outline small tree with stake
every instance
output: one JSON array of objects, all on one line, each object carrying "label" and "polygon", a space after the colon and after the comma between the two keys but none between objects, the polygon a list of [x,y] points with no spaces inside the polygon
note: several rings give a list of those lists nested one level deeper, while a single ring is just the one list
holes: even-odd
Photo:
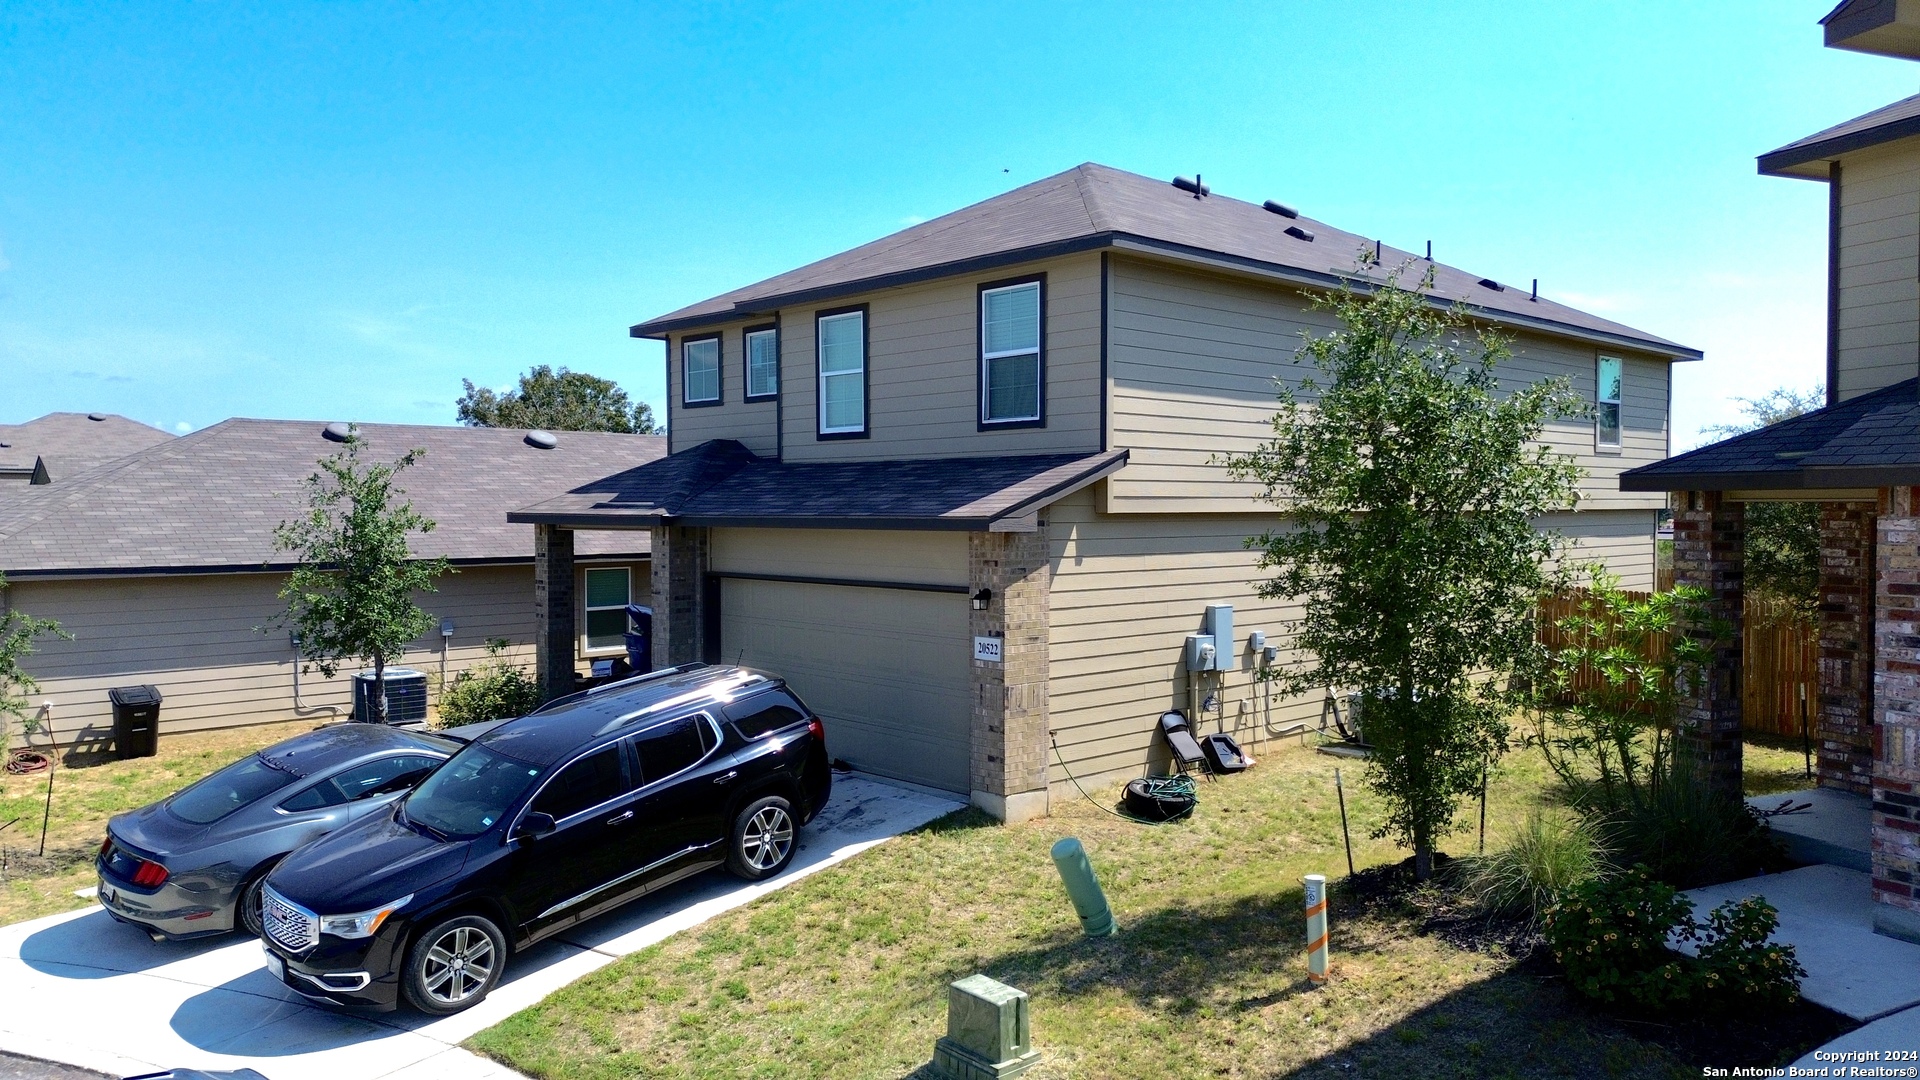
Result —
[{"label": "small tree with stake", "polygon": [[1271,672],[1288,692],[1355,686],[1365,695],[1365,736],[1374,747],[1366,782],[1386,805],[1387,819],[1377,832],[1413,848],[1416,879],[1430,878],[1436,841],[1452,830],[1459,797],[1478,791],[1485,764],[1506,749],[1507,680],[1534,650],[1533,604],[1547,589],[1559,537],[1534,527],[1537,517],[1573,506],[1579,473],[1572,460],[1537,442],[1547,422],[1587,411],[1563,379],[1544,380],[1503,394],[1493,371],[1510,353],[1506,341],[1485,331],[1472,335],[1464,313],[1397,286],[1397,273],[1370,290],[1341,289],[1318,302],[1338,317],[1342,329],[1306,340],[1293,361],[1318,368],[1297,390],[1282,388],[1269,442],[1226,460],[1232,476],[1259,481],[1266,497],[1293,515],[1290,525],[1247,540],[1273,575],[1258,586],[1264,598],[1300,598],[1306,610],[1294,626],[1296,645],[1318,663]]},{"label": "small tree with stake", "polygon": [[405,492],[394,483],[398,473],[416,463],[425,451],[411,450],[391,464],[361,462],[362,439],[351,428],[343,450],[318,462],[319,470],[306,480],[309,508],[305,516],[282,522],[275,532],[276,548],[296,554],[299,561],[279,595],[289,606],[277,628],[293,628],[302,662],[331,679],[344,659],[361,659],[371,662],[377,689],[373,720],[387,722],[384,669],[407,645],[432,627],[434,618],[413,601],[415,591],[434,591],[436,579],[451,570],[445,558],[415,559],[409,550],[409,533],[430,534],[436,524],[415,511],[410,502],[395,503]]}]

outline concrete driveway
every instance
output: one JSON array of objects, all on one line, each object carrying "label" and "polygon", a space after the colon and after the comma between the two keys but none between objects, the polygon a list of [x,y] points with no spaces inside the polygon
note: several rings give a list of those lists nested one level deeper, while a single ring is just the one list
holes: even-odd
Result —
[{"label": "concrete driveway", "polygon": [[513,957],[504,982],[479,1006],[450,1018],[432,1019],[407,1009],[379,1016],[345,1013],[309,1002],[287,990],[264,970],[259,942],[230,936],[203,942],[157,944],[96,908],[0,928],[1,1050],[123,1075],[183,1067],[214,1069],[252,1067],[272,1080],[442,1080],[517,1077],[512,1071],[460,1049],[459,1042],[600,967],[964,806],[958,799],[859,777],[840,776],[827,809],[803,831],[792,867],[777,879],[749,885],[718,871],[681,883]]}]

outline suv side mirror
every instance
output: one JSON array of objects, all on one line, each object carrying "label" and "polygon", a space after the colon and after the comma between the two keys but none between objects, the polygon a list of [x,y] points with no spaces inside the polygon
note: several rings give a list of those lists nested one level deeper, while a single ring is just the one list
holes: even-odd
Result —
[{"label": "suv side mirror", "polygon": [[531,840],[553,833],[557,827],[555,820],[551,815],[540,812],[529,812],[521,820],[514,834],[516,839]]}]

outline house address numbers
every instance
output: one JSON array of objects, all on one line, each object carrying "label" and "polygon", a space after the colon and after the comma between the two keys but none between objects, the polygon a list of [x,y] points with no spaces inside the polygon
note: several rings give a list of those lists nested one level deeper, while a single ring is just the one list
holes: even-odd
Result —
[{"label": "house address numbers", "polygon": [[1002,663],[1002,649],[1003,639],[996,636],[974,636],[973,641],[973,660],[997,664]]}]

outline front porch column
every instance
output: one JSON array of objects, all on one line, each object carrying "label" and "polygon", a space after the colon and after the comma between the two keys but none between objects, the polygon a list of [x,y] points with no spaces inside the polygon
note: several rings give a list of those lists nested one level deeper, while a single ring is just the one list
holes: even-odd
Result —
[{"label": "front porch column", "polygon": [[1819,657],[1817,710],[1813,718],[1813,736],[1818,746],[1818,786],[1867,795],[1872,771],[1872,736],[1874,695],[1875,541],[1877,506],[1874,502],[1825,502],[1820,504]]},{"label": "front porch column", "polygon": [[555,526],[540,524],[535,526],[535,633],[536,679],[544,697],[549,699],[570,693],[574,690],[577,631],[573,531]]},{"label": "front porch column", "polygon": [[650,529],[653,621],[652,661],[655,669],[703,660],[709,621],[719,619],[718,611],[707,612],[710,596],[706,585],[710,563],[710,536],[709,529],[677,526],[657,526]]},{"label": "front porch column", "polygon": [[1892,936],[1920,943],[1920,894],[1915,893],[1920,864],[1920,801],[1914,788],[1920,783],[1920,517],[1916,517],[1914,487],[1895,487],[1881,490],[1877,531],[1873,702],[1872,825],[1871,858],[1876,930]]},{"label": "front porch column", "polygon": [[969,533],[969,593],[976,595],[983,589],[991,592],[985,608],[970,610],[971,635],[999,640],[1001,661],[971,660],[972,743],[971,801],[1002,821],[1015,822],[1043,816],[1048,812],[1050,587],[1051,571],[1048,540],[1044,532],[1008,533]]},{"label": "front porch column", "polygon": [[1676,586],[1694,586],[1707,591],[1709,614],[1732,627],[1727,637],[1715,646],[1703,677],[1681,691],[1678,716],[1680,748],[1703,770],[1709,786],[1737,798],[1742,794],[1742,718],[1744,503],[1724,500],[1720,492],[1674,492],[1674,565]]}]

